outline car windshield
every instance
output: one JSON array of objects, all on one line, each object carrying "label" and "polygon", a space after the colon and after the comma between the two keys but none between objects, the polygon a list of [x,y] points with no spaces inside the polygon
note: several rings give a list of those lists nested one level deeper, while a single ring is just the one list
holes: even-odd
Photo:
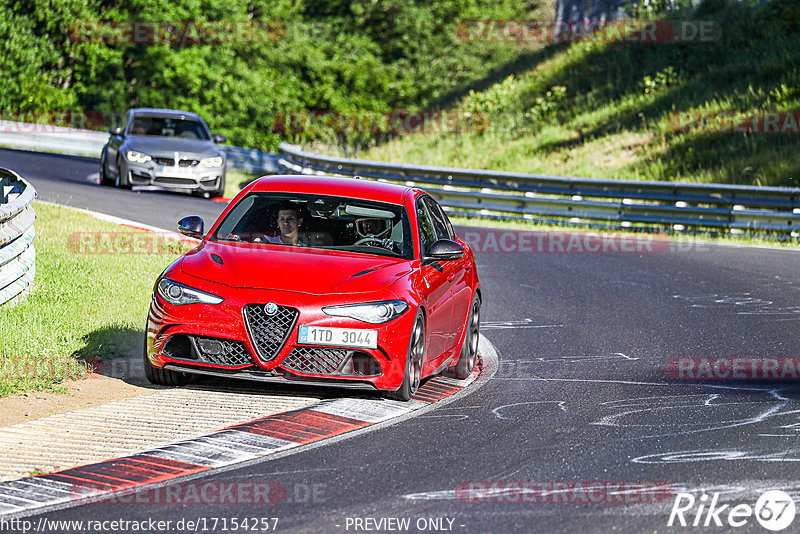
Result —
[{"label": "car windshield", "polygon": [[410,228],[406,211],[402,206],[344,197],[296,194],[259,192],[246,195],[234,206],[221,223],[211,239],[215,241],[226,241],[273,244],[289,247],[306,247],[347,251],[413,259],[413,250]]},{"label": "car windshield", "polygon": [[195,140],[209,140],[211,136],[203,123],[197,120],[171,117],[143,116],[135,115],[127,133],[132,135],[177,138]]}]

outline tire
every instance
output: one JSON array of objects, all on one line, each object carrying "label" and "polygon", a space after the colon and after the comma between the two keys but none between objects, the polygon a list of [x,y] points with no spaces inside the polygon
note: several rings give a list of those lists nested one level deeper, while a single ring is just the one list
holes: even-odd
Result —
[{"label": "tire", "polygon": [[209,192],[210,198],[216,198],[224,196],[226,181],[226,177],[224,173],[220,179],[220,184],[218,188],[214,190]]},{"label": "tire", "polygon": [[145,345],[143,360],[145,375],[148,381],[152,384],[170,386],[182,386],[187,384],[193,380],[192,375],[154,367],[151,363],[147,355],[147,350]]},{"label": "tire", "polygon": [[113,184],[112,180],[108,176],[106,156],[106,150],[104,146],[101,156],[100,168],[99,177],[99,182],[101,186],[109,186]]},{"label": "tire", "polygon": [[120,159],[118,155],[117,162],[117,175],[115,179],[115,187],[123,189],[130,189],[131,187],[130,182],[129,184],[127,173],[124,173]]},{"label": "tire", "polygon": [[425,342],[425,321],[424,316],[420,310],[417,315],[411,332],[406,362],[403,382],[398,390],[385,392],[385,397],[390,399],[404,401],[409,401],[417,391],[421,381],[422,365],[424,360]]},{"label": "tire", "polygon": [[449,368],[447,375],[459,379],[465,379],[471,375],[477,361],[477,352],[479,339],[480,319],[480,310],[481,302],[477,292],[473,297],[470,309],[466,331],[459,358],[455,365]]}]

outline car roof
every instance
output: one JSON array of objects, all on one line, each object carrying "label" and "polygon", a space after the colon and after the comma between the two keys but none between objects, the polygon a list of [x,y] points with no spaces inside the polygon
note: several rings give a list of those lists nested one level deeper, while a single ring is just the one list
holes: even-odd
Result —
[{"label": "car roof", "polygon": [[148,108],[133,108],[128,111],[136,115],[166,116],[182,116],[194,118],[202,121],[202,117],[194,112],[170,109]]},{"label": "car roof", "polygon": [[393,184],[366,179],[359,179],[352,177],[337,177],[322,175],[305,176],[301,175],[278,175],[274,176],[265,176],[255,181],[252,185],[251,192],[282,192],[303,193],[350,197],[394,204],[403,204],[406,194],[414,188],[406,186]]}]

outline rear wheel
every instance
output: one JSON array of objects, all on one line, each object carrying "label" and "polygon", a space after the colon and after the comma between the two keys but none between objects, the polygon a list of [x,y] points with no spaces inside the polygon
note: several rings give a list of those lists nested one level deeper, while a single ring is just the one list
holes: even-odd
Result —
[{"label": "rear wheel", "polygon": [[386,392],[385,396],[391,399],[404,401],[408,401],[417,391],[421,382],[425,348],[425,322],[423,312],[419,312],[412,329],[407,357],[403,382],[398,390]]},{"label": "rear wheel", "polygon": [[476,364],[479,340],[480,318],[480,299],[476,293],[472,301],[464,340],[459,358],[455,365],[448,369],[448,375],[458,379],[465,379],[471,374]]},{"label": "rear wheel", "polygon": [[160,369],[153,366],[148,357],[146,347],[144,353],[144,369],[146,378],[153,384],[171,386],[180,386],[188,384],[192,379],[191,374],[177,372],[165,369]]}]

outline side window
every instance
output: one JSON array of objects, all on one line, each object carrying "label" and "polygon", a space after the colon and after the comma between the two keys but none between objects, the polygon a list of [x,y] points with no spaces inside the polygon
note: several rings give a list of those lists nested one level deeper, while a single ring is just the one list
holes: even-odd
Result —
[{"label": "side window", "polygon": [[453,239],[454,235],[451,225],[438,204],[433,199],[425,197],[423,200],[429,214],[436,233],[436,239]]},{"label": "side window", "polygon": [[422,201],[418,201],[416,209],[419,229],[421,254],[423,258],[427,255],[432,245],[436,240],[434,229],[428,217],[427,212]]}]

